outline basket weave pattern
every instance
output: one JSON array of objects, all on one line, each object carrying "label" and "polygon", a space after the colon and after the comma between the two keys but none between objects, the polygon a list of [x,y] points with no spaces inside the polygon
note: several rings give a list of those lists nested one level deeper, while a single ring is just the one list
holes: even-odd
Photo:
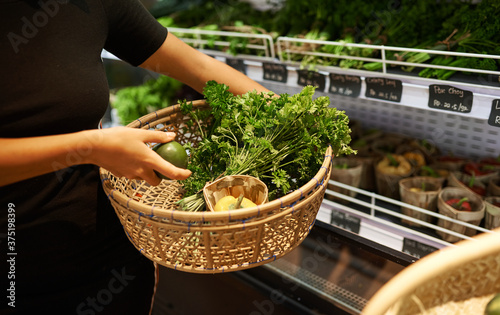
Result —
[{"label": "basket weave pattern", "polygon": [[[101,178],[104,189],[108,195],[129,239],[138,250],[149,259],[169,268],[195,273],[216,273],[239,270],[265,264],[281,257],[299,245],[308,234],[314,222],[324,196],[327,182],[330,177],[332,161],[332,151],[329,146],[322,166],[311,180],[299,189],[280,198],[256,207],[231,211],[215,212],[186,212],[177,210],[176,202],[183,197],[182,185],[176,181],[164,180],[157,186],[150,186],[146,182],[115,177],[105,169],[101,169]],[[180,112],[180,107],[176,105],[147,115],[127,127],[173,131],[177,133],[176,141],[183,143],[200,140],[196,132],[197,126],[187,127],[186,118]],[[192,107],[202,109],[207,108],[205,101],[195,101]]]},{"label": "basket weave pattern", "polygon": [[374,295],[361,314],[370,315],[404,315],[409,314],[436,315],[483,314],[487,304],[500,290],[500,228],[488,233],[478,234],[471,239],[458,242],[456,247],[448,247],[435,252],[421,259],[405,269],[393,278]]},{"label": "basket weave pattern", "polygon": [[387,314],[434,314],[438,315],[447,314],[483,314],[487,304],[494,295],[500,291],[500,254],[490,255],[455,268],[444,273],[416,288],[413,294],[405,297],[396,304]]}]

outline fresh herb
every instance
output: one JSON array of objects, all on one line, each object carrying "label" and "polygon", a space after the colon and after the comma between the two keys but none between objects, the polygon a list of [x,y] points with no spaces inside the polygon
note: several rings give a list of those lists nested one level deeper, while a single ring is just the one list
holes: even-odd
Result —
[{"label": "fresh herb", "polygon": [[421,168],[423,177],[424,176],[428,176],[436,178],[440,177],[439,176],[439,175],[435,170],[428,166],[422,166]]},{"label": "fresh herb", "polygon": [[472,173],[468,183],[468,187],[471,188],[473,188],[475,186],[476,180],[475,173]]},{"label": "fresh herb", "polygon": [[390,163],[389,164],[389,165],[394,167],[398,167],[400,163],[397,160],[392,154],[387,154],[387,157]]},{"label": "fresh herb", "polygon": [[[344,112],[331,107],[329,98],[323,96],[313,99],[315,88],[311,86],[304,87],[300,93],[293,95],[283,94],[276,98],[272,92],[264,93],[250,92],[240,96],[235,96],[229,92],[227,86],[210,80],[203,91],[210,108],[204,115],[211,114],[213,118],[207,128],[200,130],[202,139],[197,145],[191,144],[189,148],[191,154],[189,168],[194,173],[187,180],[183,181],[186,197],[180,203],[181,210],[194,211],[204,210],[204,203],[200,192],[207,182],[213,181],[219,177],[230,175],[249,175],[258,178],[268,186],[270,200],[286,194],[303,185],[317,173],[324,159],[324,152],[329,144],[332,148],[334,155],[350,154],[354,151],[349,147],[350,137],[349,121]],[[202,111],[193,111],[189,102],[185,102],[180,104],[183,113],[191,116],[193,123],[201,125],[198,121]]]},{"label": "fresh herb", "polygon": [[461,211],[471,211],[471,207],[470,202],[469,202],[467,197],[460,198],[462,199],[455,198],[447,200],[446,203],[455,209]]}]

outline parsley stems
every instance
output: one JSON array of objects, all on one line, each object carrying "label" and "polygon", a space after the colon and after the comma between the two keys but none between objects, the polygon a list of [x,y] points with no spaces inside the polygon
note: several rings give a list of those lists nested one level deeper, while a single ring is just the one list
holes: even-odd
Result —
[{"label": "parsley stems", "polygon": [[[283,94],[278,97],[270,97],[271,93],[258,93],[254,91],[240,96],[235,96],[228,92],[228,86],[210,81],[203,92],[210,107],[206,112],[193,111],[187,102],[180,105],[183,114],[190,115],[200,129],[201,141],[195,145],[191,143],[189,168],[194,174],[183,182],[186,197],[179,202],[180,209],[187,211],[202,211],[205,207],[204,197],[201,192],[206,183],[211,182],[224,175],[249,175],[260,179],[268,186],[269,200],[286,194],[298,188],[311,179],[321,166],[324,156],[320,153],[330,144],[334,154],[349,154],[354,151],[349,147],[350,135],[347,116],[343,112],[331,107],[328,97],[319,97],[313,100],[315,88],[309,85],[296,95]],[[200,127],[208,120],[211,124],[204,130]]]}]

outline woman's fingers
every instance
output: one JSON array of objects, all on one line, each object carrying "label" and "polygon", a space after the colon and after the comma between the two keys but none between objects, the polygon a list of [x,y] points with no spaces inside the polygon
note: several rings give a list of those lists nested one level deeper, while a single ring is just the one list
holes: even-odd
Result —
[{"label": "woman's fingers", "polygon": [[169,142],[175,139],[176,135],[174,132],[163,132],[159,131],[149,130],[136,129],[141,136],[143,142],[160,143],[162,143]]},{"label": "woman's fingers", "polygon": [[168,178],[176,180],[183,180],[187,178],[191,175],[191,171],[187,169],[179,168],[170,163],[162,158],[157,154],[156,153],[154,154],[158,157],[153,160],[154,165],[153,168],[160,173]]},{"label": "woman's fingers", "polygon": [[118,127],[105,130],[99,148],[97,156],[98,160],[96,164],[105,168],[117,175],[119,174],[131,179],[138,179],[147,181],[150,185],[157,185],[162,181],[155,172],[155,170],[167,177],[174,180],[183,180],[187,178],[191,175],[191,171],[176,167],[161,157],[144,143],[164,143],[169,142],[175,139],[176,134],[172,132],[167,132],[129,128],[125,127]]},{"label": "woman's fingers", "polygon": [[[191,171],[177,167],[162,158],[157,154],[151,150],[153,156],[152,159],[152,168],[168,178],[176,180],[183,180],[187,178],[191,175]],[[151,142],[164,143],[172,141],[175,139],[176,134],[172,132],[162,132],[154,131],[144,130],[144,136],[143,140],[146,142]],[[152,182],[157,182],[151,177],[153,176],[157,178],[159,177],[154,173],[148,173],[148,177],[144,179],[151,183]]]}]

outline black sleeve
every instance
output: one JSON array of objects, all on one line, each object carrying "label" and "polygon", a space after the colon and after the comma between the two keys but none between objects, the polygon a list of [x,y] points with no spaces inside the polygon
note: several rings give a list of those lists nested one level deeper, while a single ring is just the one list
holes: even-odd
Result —
[{"label": "black sleeve", "polygon": [[105,45],[105,49],[121,59],[135,66],[140,65],[157,50],[163,43],[167,35],[167,29],[160,24],[156,20],[138,0],[102,0],[108,20],[108,36]]}]

